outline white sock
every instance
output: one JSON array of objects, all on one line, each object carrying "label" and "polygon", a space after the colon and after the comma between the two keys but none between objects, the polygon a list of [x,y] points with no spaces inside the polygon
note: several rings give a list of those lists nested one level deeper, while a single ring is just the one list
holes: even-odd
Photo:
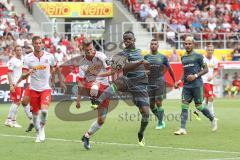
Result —
[{"label": "white sock", "polygon": [[208,108],[210,112],[213,116],[214,118],[215,116],[213,105],[213,102],[208,102]]},{"label": "white sock", "polygon": [[206,108],[207,107],[209,102],[207,103],[206,103],[205,99],[202,103],[203,107]]},{"label": "white sock", "polygon": [[41,126],[44,126],[46,123],[48,114],[48,110],[44,109],[42,111],[41,109],[40,118],[40,122]]},{"label": "white sock", "polygon": [[12,106],[12,114],[11,119],[14,121],[16,121],[16,118],[18,109],[18,105],[13,103]]},{"label": "white sock", "polygon": [[40,124],[39,115],[33,115],[33,123],[36,130],[38,132],[40,128]]},{"label": "white sock", "polygon": [[26,114],[30,121],[32,121],[33,116],[30,110],[30,105],[29,104],[26,106],[24,106],[24,110]]},{"label": "white sock", "polygon": [[12,103],[9,109],[8,118],[10,121],[12,118],[14,105],[16,104]]},{"label": "white sock", "polygon": [[98,131],[101,127],[101,124],[100,126],[97,121],[93,122],[89,129],[87,133],[89,138],[90,135],[93,135],[96,131],[97,133],[97,129]]}]

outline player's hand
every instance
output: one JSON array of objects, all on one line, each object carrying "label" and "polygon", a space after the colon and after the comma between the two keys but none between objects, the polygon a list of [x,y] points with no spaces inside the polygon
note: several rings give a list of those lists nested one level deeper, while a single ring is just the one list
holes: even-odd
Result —
[{"label": "player's hand", "polygon": [[207,81],[209,82],[213,80],[213,77],[208,77]]},{"label": "player's hand", "polygon": [[196,78],[196,76],[194,75],[188,75],[187,78],[188,81],[190,82],[195,80]]},{"label": "player's hand", "polygon": [[60,86],[65,92],[67,89],[67,88],[64,82],[60,82]]},{"label": "player's hand", "polygon": [[175,82],[174,87],[176,89],[178,89],[181,82],[181,80],[177,81],[179,82]]},{"label": "player's hand", "polygon": [[10,90],[11,92],[15,92],[15,88],[14,85],[10,85]]},{"label": "player's hand", "polygon": [[151,65],[148,61],[144,60],[143,59],[142,64],[143,64],[145,69],[148,70],[150,70]]},{"label": "player's hand", "polygon": [[80,109],[81,105],[80,107],[80,101],[77,101],[76,104],[76,108],[79,109]]}]

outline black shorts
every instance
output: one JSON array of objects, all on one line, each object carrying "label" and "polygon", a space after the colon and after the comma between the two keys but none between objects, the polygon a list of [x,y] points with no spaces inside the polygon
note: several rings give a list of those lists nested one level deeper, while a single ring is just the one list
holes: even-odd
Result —
[{"label": "black shorts", "polygon": [[183,87],[182,94],[182,101],[187,101],[185,102],[191,103],[194,98],[195,105],[196,104],[201,104],[203,101],[203,86],[199,86],[201,87],[189,88]]},{"label": "black shorts", "polygon": [[129,79],[128,77],[124,76],[123,76],[118,79],[119,81],[120,79],[123,83],[124,87],[123,92],[127,92],[131,93],[133,99],[132,100],[134,104],[138,107],[149,106],[149,97],[147,87],[148,84],[147,84],[145,79],[137,79],[139,80],[133,79]]},{"label": "black shorts", "polygon": [[150,101],[153,100],[158,100],[162,101],[164,96],[165,86],[165,81],[158,80],[153,83],[149,83],[148,88],[148,92],[150,100]]}]

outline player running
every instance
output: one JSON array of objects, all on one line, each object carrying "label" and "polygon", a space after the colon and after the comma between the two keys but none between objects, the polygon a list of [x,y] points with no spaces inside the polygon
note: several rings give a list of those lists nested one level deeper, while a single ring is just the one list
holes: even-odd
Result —
[{"label": "player running", "polygon": [[152,39],[150,45],[151,53],[145,56],[144,59],[148,61],[150,64],[150,72],[148,76],[149,86],[148,86],[150,102],[150,106],[151,110],[153,113],[158,119],[158,123],[156,127],[156,129],[161,129],[165,128],[165,122],[163,121],[164,111],[162,104],[165,86],[164,72],[166,71],[166,68],[168,72],[169,70],[170,75],[173,80],[173,81],[175,85],[175,77],[172,69],[170,65],[169,64],[167,57],[162,54],[158,52],[159,43],[156,39]]},{"label": "player running", "polygon": [[10,98],[12,102],[9,112],[7,120],[5,121],[5,125],[8,126],[17,128],[21,128],[22,126],[17,123],[16,120],[16,119],[18,108],[20,105],[23,89],[23,82],[18,85],[16,85],[19,78],[21,77],[22,73],[23,60],[22,57],[22,50],[21,46],[16,46],[14,49],[15,54],[10,60],[7,65],[8,67],[8,77],[10,88]]},{"label": "player running", "polygon": [[35,51],[29,54],[24,57],[24,72],[22,75],[21,79],[26,79],[29,75],[31,79],[30,84],[30,103],[31,109],[33,116],[33,123],[36,130],[36,138],[35,142],[41,142],[45,140],[45,131],[44,129],[47,119],[49,105],[51,101],[51,90],[50,83],[51,73],[51,69],[55,64],[53,55],[49,53],[42,50],[42,42],[41,37],[37,36],[33,36],[32,43]]},{"label": "player running", "polygon": [[[80,76],[78,90],[78,95],[77,99],[76,106],[79,110],[80,106],[80,103],[81,95],[84,95],[84,92],[87,92],[87,94],[91,99],[95,99],[101,95],[104,90],[109,86],[108,76],[110,72],[109,71],[109,67],[106,63],[107,58],[105,54],[101,52],[96,51],[94,48],[92,40],[91,40],[87,38],[83,40],[83,49],[85,54],[84,55],[80,57],[79,71]],[[90,150],[90,145],[89,141],[90,137],[98,131],[104,123],[108,111],[109,99],[104,100],[97,109],[98,115],[97,121],[93,122],[88,131],[83,135],[82,140],[84,144],[84,148],[88,150],[89,148]]]},{"label": "player running", "polygon": [[[218,61],[213,55],[214,50],[214,46],[211,44],[210,43],[207,47],[207,53],[205,57],[204,55],[204,62],[207,64],[208,68],[208,73],[202,76],[203,81],[204,85],[204,99],[203,104],[205,108],[206,106],[214,117],[215,117],[215,114],[213,104],[213,96],[214,98],[213,89],[213,80],[216,75],[217,77],[218,71]],[[198,119],[200,118],[198,112],[196,111],[194,111],[194,113],[197,117]]]},{"label": "player running", "polygon": [[117,54],[120,55],[125,56],[128,62],[129,63],[126,63],[123,69],[124,76],[120,77],[113,82],[104,92],[98,99],[99,103],[103,102],[104,100],[109,99],[110,96],[116,94],[116,91],[125,92],[130,92],[133,97],[133,102],[138,108],[142,116],[140,130],[139,128],[138,135],[138,143],[141,147],[145,145],[144,136],[144,132],[148,124],[149,120],[149,98],[147,89],[148,81],[148,76],[147,78],[145,67],[148,69],[149,65],[149,63],[145,61],[144,60],[143,56],[141,56],[141,51],[140,49],[136,49],[135,44],[135,38],[134,33],[130,31],[126,31],[123,35],[123,41],[125,45],[125,49],[121,52]]},{"label": "player running", "polygon": [[[186,54],[182,56],[181,60],[183,65],[183,69],[184,71],[182,79],[184,82],[184,84],[182,92],[182,106],[181,104],[182,109],[181,118],[181,128],[177,131],[173,133],[176,135],[183,135],[187,134],[186,129],[186,124],[188,117],[188,111],[189,105],[194,98],[195,106],[199,111],[200,111],[211,121],[212,127],[212,131],[216,131],[217,129],[217,121],[207,108],[206,108],[202,105],[203,97],[203,82],[201,76],[207,73],[208,72],[208,68],[206,64],[203,60],[203,56],[202,55],[197,53],[193,50],[194,42],[193,37],[186,37],[184,44],[185,50],[186,50]],[[177,88],[181,82],[181,80],[180,79],[177,83],[176,81],[175,87]]]}]

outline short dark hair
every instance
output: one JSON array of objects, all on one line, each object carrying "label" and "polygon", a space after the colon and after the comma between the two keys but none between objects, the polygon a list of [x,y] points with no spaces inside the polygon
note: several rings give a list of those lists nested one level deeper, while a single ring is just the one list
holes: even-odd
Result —
[{"label": "short dark hair", "polygon": [[33,43],[37,40],[42,38],[39,36],[35,36],[32,38],[32,43]]},{"label": "short dark hair", "polygon": [[155,38],[154,38],[150,41],[159,41]]},{"label": "short dark hair", "polygon": [[83,48],[87,47],[91,44],[93,43],[92,39],[88,38],[84,38],[83,43]]},{"label": "short dark hair", "polygon": [[134,33],[131,31],[126,31],[126,33],[125,31],[123,35],[128,34],[132,34],[133,36],[134,37],[135,37]]}]

